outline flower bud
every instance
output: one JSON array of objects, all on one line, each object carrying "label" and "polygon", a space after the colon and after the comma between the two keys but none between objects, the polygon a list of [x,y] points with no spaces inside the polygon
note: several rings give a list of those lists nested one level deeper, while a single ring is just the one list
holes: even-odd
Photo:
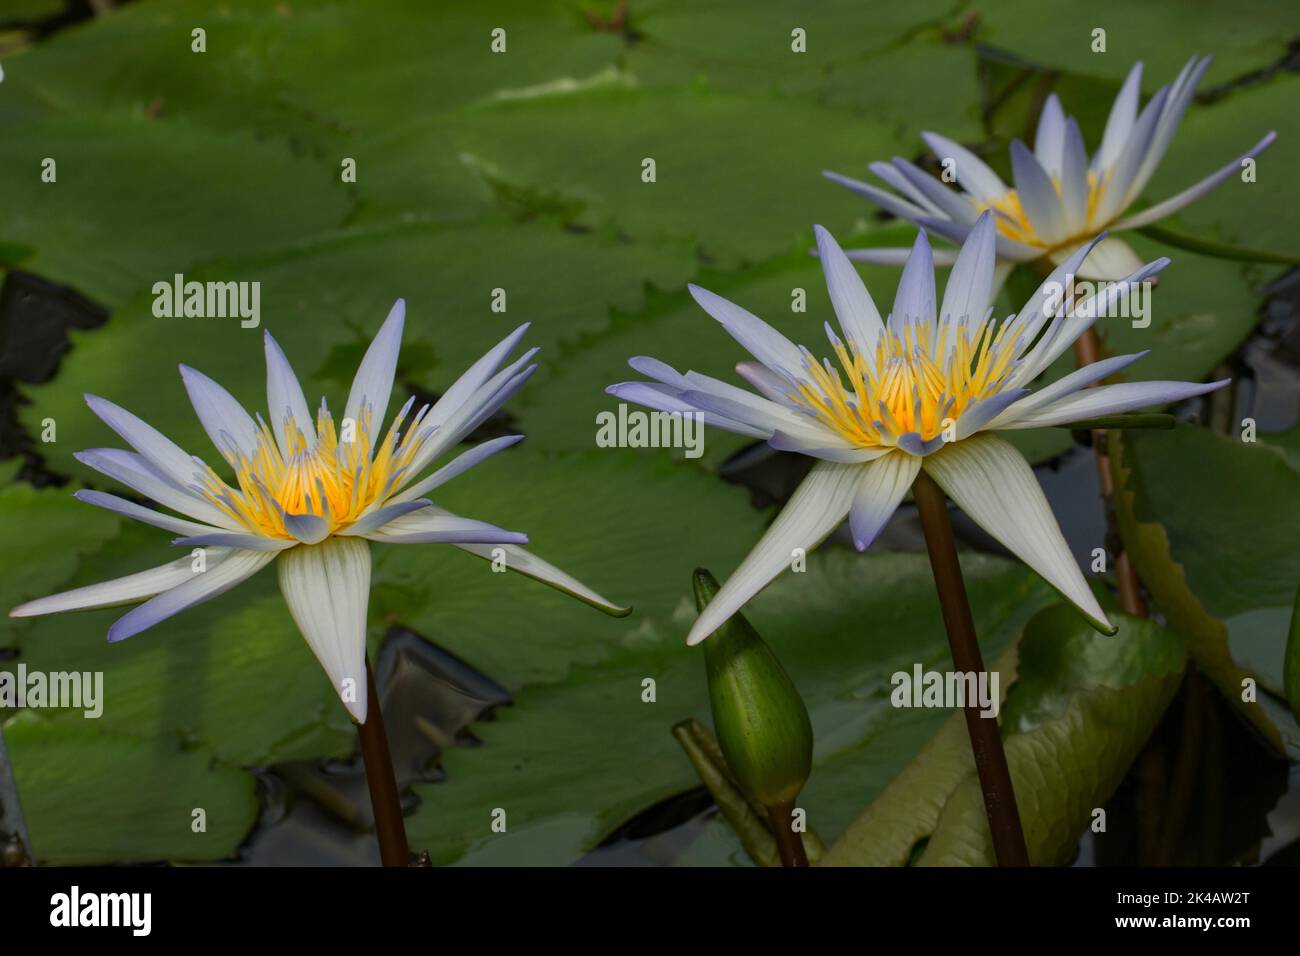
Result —
[{"label": "flower bud", "polygon": [[[813,736],[808,712],[795,686],[768,645],[740,614],[734,615],[704,642],[706,673],[716,737],[730,769],[745,795],[767,808],[791,805],[807,780],[811,767]],[[695,571],[694,588],[697,609],[702,611],[720,587],[708,570]]]}]

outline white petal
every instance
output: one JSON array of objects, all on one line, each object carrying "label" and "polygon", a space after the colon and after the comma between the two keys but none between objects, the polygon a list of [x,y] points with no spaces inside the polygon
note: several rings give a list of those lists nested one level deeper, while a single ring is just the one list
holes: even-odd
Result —
[{"label": "white petal", "polygon": [[288,445],[285,432],[286,417],[292,417],[296,426],[311,444],[316,436],[313,416],[310,412],[302,389],[292,368],[283,352],[268,331],[264,333],[264,339],[267,370],[267,401],[272,430],[280,446],[281,452],[287,454]]},{"label": "white petal", "polygon": [[[172,589],[196,576],[191,555],[187,555],[166,564],[119,578],[74,589],[24,603],[8,612],[10,617],[22,618],[69,611],[102,608],[134,602]],[[208,571],[220,563],[231,553],[225,548],[210,548],[205,553],[205,564]]]},{"label": "white petal", "polygon": [[[455,546],[477,557],[494,562],[501,560],[507,569],[531,578],[578,599],[591,606],[620,618],[630,613],[630,608],[613,603],[557,567],[539,558],[518,545],[508,543],[497,544],[454,542]],[[425,512],[459,521],[466,520],[436,506],[432,506]]]},{"label": "white petal", "polygon": [[788,402],[792,386],[788,380],[756,361],[738,362],[736,368],[737,373],[759,392],[764,397],[770,401],[781,403]]},{"label": "white petal", "polygon": [[[932,215],[945,214],[943,207],[937,205],[930,199],[925,190],[921,189],[900,172],[900,170],[891,164],[877,161],[869,164],[868,168],[879,178],[909,201]],[[955,193],[945,190],[950,195],[956,197]]]},{"label": "white petal", "polygon": [[935,319],[936,301],[934,267],[928,237],[923,229],[918,235],[900,278],[889,322],[890,329],[900,329],[904,323],[918,321],[932,325]]},{"label": "white petal", "polygon": [[[274,552],[233,550],[218,564],[207,563],[204,571],[165,591],[119,618],[109,629],[108,638],[109,642],[118,642],[139,633],[176,614],[221,595],[249,578],[277,556]],[[191,558],[182,559],[188,563]]]},{"label": "white petal", "polygon": [[[1073,280],[1087,255],[1104,237],[1104,233],[1068,252],[1063,260],[1043,281],[1035,292],[1013,318],[1007,334],[1017,337],[1016,352],[1021,355],[1032,352],[1031,345],[1037,347],[1039,333],[1046,324],[1059,318],[1070,304],[1069,298],[1073,293]],[[1034,376],[1026,376],[1024,364],[1008,379],[1011,386],[1027,384]]]},{"label": "white petal", "polygon": [[[527,364],[539,349],[533,348],[524,352],[520,357],[485,381],[470,395],[462,400],[458,407],[442,409],[446,395],[419,426],[422,430],[433,429],[437,432],[422,445],[420,450],[413,458],[409,468],[410,474],[418,474],[430,463],[448,451],[490,417],[522,387],[537,370],[537,363]],[[442,421],[432,421],[434,411],[446,416]]]},{"label": "white petal", "polygon": [[1154,132],[1142,164],[1130,188],[1128,203],[1134,201],[1151,178],[1168,148],[1187,109],[1194,97],[1197,86],[1213,59],[1207,56],[1198,61],[1194,56],[1185,64],[1172,88]]},{"label": "white petal", "polygon": [[156,527],[182,534],[196,535],[216,531],[214,527],[180,518],[146,508],[111,494],[83,489],[73,493],[73,497],[80,501],[92,504]]},{"label": "white petal", "polygon": [[495,375],[507,357],[514,351],[531,324],[525,323],[515,329],[473,364],[441,396],[430,411],[428,417],[429,424],[441,424],[449,419]]},{"label": "white petal", "polygon": [[1116,314],[1118,302],[1168,265],[1171,261],[1166,257],[1151,262],[1123,280],[1106,284],[1096,293],[1071,307],[1057,318],[1023,360],[1021,365],[1011,377],[1010,385],[1026,385],[1044,371],[1089,328],[1101,317]]},{"label": "white petal", "polygon": [[1191,204],[1240,172],[1242,163],[1247,159],[1256,157],[1276,140],[1276,132],[1271,131],[1251,149],[1204,179],[1185,190],[1142,211],[1118,221],[1114,225],[1114,229],[1135,229],[1160,220]]},{"label": "white petal", "polygon": [[957,441],[964,440],[989,427],[991,422],[998,418],[1009,407],[1020,401],[1029,393],[1028,389],[1007,389],[1001,392],[975,402],[965,409],[956,423],[955,436]]},{"label": "white petal", "polygon": [[257,447],[259,428],[243,406],[223,387],[210,378],[194,369],[182,364],[180,370],[184,384],[196,413],[214,446],[227,460],[231,460],[230,447],[232,443],[244,456],[252,457]]},{"label": "white petal", "polygon": [[329,523],[322,517],[313,513],[294,514],[284,513],[283,519],[285,530],[301,543],[314,545],[324,540],[329,534]]},{"label": "white petal", "polygon": [[973,224],[979,214],[969,198],[958,191],[950,188],[903,158],[894,157],[893,164],[897,176],[909,184],[927,200],[929,204],[936,208],[936,212],[959,223]]},{"label": "white petal", "polygon": [[455,516],[430,505],[417,511],[393,518],[380,527],[361,536],[377,542],[395,544],[441,543],[446,544],[527,544],[527,536],[521,533],[509,531],[483,521]]},{"label": "white petal", "polygon": [[1009,190],[999,177],[981,160],[973,153],[947,138],[931,132],[924,132],[922,136],[940,161],[951,157],[955,162],[955,172],[959,183],[966,191],[983,202],[991,202],[1004,196]]},{"label": "white petal", "polygon": [[902,219],[913,220],[918,216],[926,214],[928,209],[901,198],[868,183],[830,171],[823,171],[823,176],[829,180],[848,189],[856,194],[868,199],[884,210]]},{"label": "white petal", "polygon": [[190,491],[179,488],[158,472],[141,456],[117,449],[89,449],[74,453],[73,457],[83,464],[117,481],[168,508],[213,526],[235,530],[244,530],[240,526],[214,505]]},{"label": "white petal", "polygon": [[[657,383],[635,382],[624,382],[607,386],[606,392],[622,400],[657,410],[677,414],[689,415],[699,412],[694,406],[680,398],[681,389]],[[703,417],[706,424],[736,433],[756,438],[768,438],[770,430],[705,412]]]},{"label": "white petal", "polygon": [[1092,162],[1092,170],[1099,172],[1110,167],[1118,157],[1129,137],[1137,115],[1143,65],[1140,60],[1131,69],[1114,102],[1106,124],[1101,145]]},{"label": "white petal", "polygon": [[1095,362],[1069,373],[1053,383],[1015,403],[990,423],[990,429],[1008,427],[1008,423],[1015,421],[1063,397],[1085,388],[1116,373],[1149,354],[1149,349],[1142,352],[1112,357]]},{"label": "white petal", "polygon": [[456,544],[460,549],[489,561],[496,561],[500,552],[506,569],[521,574],[578,599],[591,606],[617,617],[623,617],[630,613],[631,608],[616,604],[603,597],[560,569],[516,545]]},{"label": "white petal", "polygon": [[739,401],[733,398],[697,389],[683,392],[680,397],[694,408],[736,421],[741,421],[765,430],[770,435],[779,431],[801,440],[831,447],[854,447],[845,439],[810,416],[755,395],[748,395],[748,401]]},{"label": "white petal", "polygon": [[432,505],[428,499],[418,499],[389,504],[368,512],[346,528],[336,533],[345,536],[364,536],[371,532],[381,529],[396,518]]},{"label": "white petal", "polygon": [[1063,145],[1060,179],[1061,183],[1061,201],[1067,235],[1076,236],[1086,230],[1090,187],[1088,181],[1088,159],[1077,121],[1071,116],[1066,122]]},{"label": "white petal", "polygon": [[1034,412],[1017,419],[1011,428],[1029,428],[1049,426],[1128,412],[1153,406],[1161,406],[1211,392],[1229,384],[1230,378],[1210,383],[1191,383],[1172,381],[1147,381],[1100,386],[1070,395],[1043,406]]},{"label": "white petal", "polygon": [[[912,251],[911,247],[905,248],[890,248],[883,247],[845,250],[846,257],[851,261],[890,266],[901,266],[905,264]],[[958,250],[946,248],[932,249],[932,256],[936,266],[953,266]]]},{"label": "white petal", "polygon": [[921,459],[904,452],[894,452],[861,467],[850,511],[850,527],[856,548],[860,551],[866,550],[893,514],[911,486],[921,467]]},{"label": "white petal", "polygon": [[1127,242],[1114,236],[1107,236],[1092,249],[1078,268],[1077,277],[1081,279],[1112,281],[1118,281],[1140,270],[1144,264],[1142,260]]},{"label": "white petal", "polygon": [[819,463],[802,482],[790,500],[757,544],[700,615],[690,632],[687,644],[698,644],[710,635],[782,571],[790,567],[797,549],[811,550],[842,522],[849,510],[857,488],[861,465]]},{"label": "white petal", "polygon": [[802,367],[802,358],[797,348],[783,335],[762,320],[727,300],[691,283],[688,288],[695,301],[747,350],[756,358],[774,370],[792,372]]},{"label": "white petal", "polygon": [[281,556],[278,562],[279,584],[293,619],[353,719],[363,724],[367,716],[366,637],[371,567],[369,545],[362,539],[333,537],[317,545],[297,547]]},{"label": "white petal", "polygon": [[1015,554],[1084,613],[1096,628],[1110,634],[1116,633],[1080,571],[1028,463],[1014,447],[994,435],[983,434],[964,441],[951,443],[924,462],[923,466],[950,498],[976,523]]},{"label": "white petal", "polygon": [[1066,120],[1057,94],[1053,93],[1048,96],[1041,112],[1034,141],[1034,153],[1038,161],[1050,176],[1059,177],[1061,173],[1065,140]]},{"label": "white petal", "polygon": [[370,426],[372,435],[379,435],[391,394],[404,326],[405,302],[399,298],[392,307],[386,320],[370,345],[355,375],[346,405],[345,418],[360,424],[364,406],[370,407]]},{"label": "white petal", "polygon": [[1156,125],[1170,90],[1166,87],[1159,90],[1141,113],[1119,155],[1107,172],[1104,186],[1089,223],[1094,228],[1099,228],[1109,223],[1127,208],[1139,168],[1145,158],[1155,132]]},{"label": "white petal", "polygon": [[795,435],[778,430],[768,439],[768,443],[773,449],[805,455],[829,462],[846,463],[862,463],[875,460],[889,453],[893,449],[885,448],[861,448],[840,440],[832,445],[827,438],[812,438]]},{"label": "white petal", "polygon": [[873,352],[878,338],[884,330],[882,319],[862,279],[831,234],[818,224],[814,228],[821,261],[830,298],[844,334],[855,344],[859,352]]},{"label": "white petal", "polygon": [[203,547],[216,546],[240,550],[264,552],[278,552],[294,546],[296,542],[291,539],[280,539],[246,532],[242,533],[232,532],[215,532],[174,539],[171,544],[183,547]]},{"label": "white petal", "polygon": [[91,410],[129,444],[159,473],[181,488],[187,488],[201,468],[189,454],[141,419],[124,409],[104,399],[88,394],[84,397]]},{"label": "white petal", "polygon": [[1045,244],[1053,244],[1066,238],[1065,220],[1061,202],[1050,177],[1031,151],[1019,140],[1014,140],[1011,145],[1011,158],[1016,187],[1022,207],[1038,238]]},{"label": "white petal", "polygon": [[[964,223],[936,217],[921,216],[913,220],[922,228],[959,245],[965,241],[973,227],[973,223]],[[996,237],[999,258],[1020,261],[1030,261],[1040,258],[1044,252],[1040,247],[1012,240],[999,233]],[[1001,215],[994,210],[994,216]]]},{"label": "white petal", "polygon": [[982,320],[992,303],[992,290],[996,260],[995,228],[992,213],[984,212],[960,251],[948,279],[939,315],[945,320]]},{"label": "white petal", "polygon": [[391,499],[391,503],[409,502],[445,484],[501,451],[513,446],[523,439],[524,435],[509,435],[484,442],[462,453],[446,465]]}]

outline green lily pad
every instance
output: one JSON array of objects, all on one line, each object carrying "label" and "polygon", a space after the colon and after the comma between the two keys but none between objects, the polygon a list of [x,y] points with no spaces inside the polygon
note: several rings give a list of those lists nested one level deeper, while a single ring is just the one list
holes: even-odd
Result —
[{"label": "green lily pad", "polygon": [[526,446],[478,469],[437,496],[439,506],[529,534],[529,550],[559,566],[611,600],[634,608],[632,616],[615,620],[541,584],[513,574],[492,572],[492,564],[450,548],[407,546],[377,549],[372,614],[396,619],[456,653],[509,688],[561,680],[577,665],[619,660],[626,650],[661,646],[690,595],[690,573],[698,563],[734,568],[759,536],[764,517],[749,507],[745,491],[704,476],[697,468],[614,448],[554,458],[527,452]]},{"label": "green lily pad", "polygon": [[[852,116],[802,100],[737,95],[696,86],[679,89],[645,89],[629,78],[613,77],[609,82],[517,99],[502,99],[463,110],[454,120],[453,136],[489,180],[540,197],[534,201],[573,206],[569,221],[585,225],[611,224],[636,239],[674,238],[692,240],[709,260],[721,265],[761,261],[794,248],[808,248],[811,224],[818,221],[838,234],[862,211],[862,205],[819,175],[823,169],[855,170],[871,160],[913,147],[876,119]],[[654,160],[654,182],[646,180],[646,160]]]},{"label": "green lily pad", "polygon": [[[696,60],[721,69],[747,67],[791,74],[824,70],[829,65],[880,52],[941,21],[953,6],[946,0],[928,0],[906,5],[882,5],[865,18],[861,6],[851,0],[832,0],[799,10],[777,0],[746,2],[742,0],[716,0],[687,7],[667,0],[647,0],[631,9],[631,26],[646,39],[647,56],[654,56],[660,48],[691,55]],[[807,54],[792,52],[793,29],[803,29],[807,42]]]},{"label": "green lily pad", "polygon": [[[1096,634],[1066,605],[1042,611],[1027,625],[1020,647],[1019,677],[1008,693],[1002,716],[1005,745],[1031,862],[1037,865],[1059,865],[1068,862],[1085,830],[1092,824],[1094,811],[1106,803],[1151,733],[1177,688],[1185,662],[1181,638],[1145,620],[1115,615],[1121,631],[1112,638]],[[972,766],[949,796],[917,865],[991,865],[995,863],[979,781]]]},{"label": "green lily pad", "polygon": [[[175,364],[188,363],[225,385],[249,410],[266,410],[262,330],[273,333],[295,368],[312,407],[326,394],[337,414],[363,352],[396,298],[407,299],[407,323],[399,366],[400,380],[434,391],[444,391],[473,362],[524,320],[534,323],[523,345],[543,347],[539,362],[551,363],[553,346],[563,338],[605,329],[611,308],[638,309],[648,284],[681,288],[695,267],[685,249],[634,244],[601,237],[572,235],[540,225],[516,226],[495,223],[455,229],[436,229],[421,225],[358,229],[280,255],[213,265],[186,278],[260,281],[262,325],[245,329],[238,318],[157,318],[150,293],[135,297],[100,330],[73,334],[74,348],[51,383],[33,388],[23,417],[36,432],[46,416],[57,420],[59,442],[42,448],[52,469],[88,480],[103,481],[71,457],[77,450],[121,442],[86,409],[82,393],[99,394],[135,412],[187,450],[213,463],[218,460],[185,394]],[[576,419],[569,426],[592,443],[595,425]],[[494,289],[504,289],[505,312],[492,311]]]},{"label": "green lily pad", "polygon": [[[550,449],[588,448],[598,415],[618,409],[620,402],[603,391],[608,384],[642,378],[626,364],[631,356],[650,355],[682,371],[693,370],[748,388],[735,371],[736,364],[752,357],[680,288],[665,293],[650,292],[643,309],[634,313],[616,311],[608,328],[595,335],[584,334],[561,344],[557,360],[539,371],[537,388],[521,398],[520,427]],[[837,325],[818,260],[803,248],[753,268],[730,272],[709,270],[694,281],[766,320],[793,341],[820,353],[828,353],[823,323]],[[1052,428],[1008,432],[1005,436],[1035,463],[1054,457],[1072,446],[1069,434]],[[846,247],[909,246],[917,233],[911,224],[896,222],[841,237]],[[888,310],[901,273],[894,267],[860,264],[858,268],[879,307]],[[719,429],[706,428],[702,462],[715,467],[750,441]],[[640,450],[642,456],[683,456],[681,450]],[[999,310],[1009,313],[1023,305],[1003,295]],[[1063,361],[1047,375],[1050,380],[1066,373],[1070,368]]]},{"label": "green lily pad", "polygon": [[[7,211],[4,240],[33,247],[37,252],[23,264],[25,269],[66,284],[112,308],[135,292],[219,256],[256,254],[338,223],[352,202],[336,173],[316,161],[294,155],[283,146],[240,133],[218,133],[182,120],[157,120],[135,112],[113,111],[89,116],[54,116],[9,128],[0,149],[0,201]],[[55,182],[42,181],[43,161],[54,159]]]},{"label": "green lily pad", "polygon": [[[1294,104],[1300,94],[1300,78],[1284,73],[1259,84],[1243,87],[1212,103],[1190,108],[1165,158],[1145,192],[1154,202],[1186,189],[1254,145],[1271,129],[1279,132],[1278,140],[1257,158],[1253,182],[1243,182],[1240,174],[1231,177],[1209,194],[1178,213],[1179,231],[1280,253],[1300,256],[1300,243],[1282,210],[1293,208],[1300,198],[1293,171],[1300,160],[1300,145],[1294,132]],[[1266,274],[1278,271],[1277,266],[1257,267]]]},{"label": "green lily pad", "polygon": [[[682,644],[695,612],[687,598],[672,616],[645,624],[599,667],[576,667],[567,683],[527,688],[517,696],[515,707],[473,729],[484,745],[445,754],[446,781],[417,787],[424,803],[407,824],[413,845],[428,849],[436,861],[478,862],[484,852],[516,864],[542,860],[553,863],[575,859],[639,810],[699,784],[690,764],[671,735],[671,726],[684,716],[708,714],[702,657]],[[926,558],[922,555],[857,553],[832,547],[810,555],[807,572],[780,577],[745,609],[746,615],[778,655],[810,709],[816,742],[813,774],[799,802],[821,834],[837,833],[915,755],[948,715],[940,710],[899,710],[890,705],[891,675],[920,661],[928,668],[942,666],[948,651]],[[1002,651],[1034,611],[1053,601],[1049,589],[1021,566],[972,554],[963,563],[977,624],[990,657]],[[708,862],[740,861],[739,844],[733,834],[731,841],[713,840]],[[493,809],[506,810],[506,833],[491,830]],[[644,680],[655,681],[655,703],[642,702]]]},{"label": "green lily pad", "polygon": [[[900,136],[916,137],[923,128],[941,128],[958,137],[979,132],[979,90],[975,81],[976,52],[969,44],[942,41],[938,27],[952,5],[942,0],[873,10],[868,28],[855,3],[825,3],[793,11],[788,4],[714,3],[686,6],[652,2],[631,7],[631,25],[640,39],[625,53],[625,67],[644,86],[673,86],[702,80],[721,91],[778,93],[843,108],[860,115],[894,122]],[[862,157],[860,164],[890,156]]]},{"label": "green lily pad", "polygon": [[257,819],[259,809],[254,778],[243,770],[217,765],[208,751],[181,748],[177,742],[101,733],[92,722],[76,719],[43,720],[28,712],[7,722],[4,731],[34,852],[43,865],[84,865],[108,862],[211,861],[233,856]]},{"label": "green lily pad", "polygon": [[116,535],[122,522],[115,514],[97,509],[90,513],[85,505],[72,499],[68,491],[57,489],[38,490],[26,484],[10,484],[0,489],[0,518],[5,546],[0,549],[0,612],[0,647],[9,645],[21,624],[7,615],[8,610],[24,601],[61,588],[73,575],[86,555],[94,552]]},{"label": "green lily pad", "polygon": [[[1283,708],[1269,706],[1269,695],[1260,688],[1257,702],[1243,701],[1243,684],[1248,678],[1280,690],[1287,624],[1300,568],[1295,542],[1300,535],[1300,474],[1286,455],[1265,440],[1249,443],[1196,428],[1181,427],[1171,432],[1131,432],[1112,444],[1112,467],[1117,489],[1115,500],[1119,529],[1137,572],[1171,626],[1187,636],[1190,655],[1222,692],[1278,750],[1300,744],[1300,735]],[[1247,636],[1261,671],[1248,670],[1237,658],[1239,636]],[[1253,631],[1272,625],[1272,643]]]},{"label": "green lily pad", "polygon": [[[1146,63],[1145,85],[1152,90],[1164,83],[1171,83],[1188,58],[1195,53],[1215,53],[1214,76],[1227,79],[1274,64],[1284,56],[1288,39],[1300,34],[1300,23],[1291,8],[1266,0],[1248,0],[1240,5],[1198,8],[1195,16],[1188,16],[1185,6],[1174,0],[1159,0],[1138,4],[1117,0],[1100,0],[1089,5],[1087,16],[1063,16],[1060,9],[1030,0],[1000,0],[972,5],[981,20],[977,39],[1000,50],[1006,50],[1047,68],[1121,80],[1137,59]],[[1093,31],[1105,29],[1105,52],[1093,52]]]},{"label": "green lily pad", "polygon": [[[13,621],[19,658],[3,668],[12,671],[18,662],[38,671],[99,671],[104,673],[104,712],[96,724],[103,732],[148,739],[197,741],[226,762],[250,765],[349,753],[355,735],[330,685],[289,616],[272,571],[264,571],[230,593],[162,622],[138,637],[116,645],[106,642],[107,627],[127,610],[123,607]],[[76,574],[57,586],[24,593],[25,598],[133,573],[178,557],[167,533],[128,522],[119,535],[82,557]],[[73,501],[82,522],[94,522],[104,511]],[[48,540],[70,549],[77,544],[75,531]]]}]

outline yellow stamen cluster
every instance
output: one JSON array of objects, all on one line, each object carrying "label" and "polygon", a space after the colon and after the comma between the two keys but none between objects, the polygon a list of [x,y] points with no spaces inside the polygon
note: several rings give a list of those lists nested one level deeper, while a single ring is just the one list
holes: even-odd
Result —
[{"label": "yellow stamen cluster", "polygon": [[400,414],[375,452],[369,409],[353,425],[355,434],[345,434],[341,442],[329,413],[322,404],[317,416],[316,441],[311,444],[290,415],[285,425],[287,449],[282,453],[269,427],[262,421],[256,449],[250,457],[241,451],[227,456],[235,471],[237,491],[210,469],[200,476],[206,498],[253,534],[286,540],[293,537],[285,528],[283,515],[313,514],[326,520],[331,534],[349,526],[376,503],[380,504],[398,490],[397,480],[408,470],[431,430],[419,428],[425,409],[415,416],[406,432],[399,437]]},{"label": "yellow stamen cluster", "polygon": [[[1017,190],[1011,189],[991,202],[972,201],[978,213],[992,208],[995,212],[994,220],[997,231],[1008,239],[1025,244],[1047,248],[1064,243],[1049,244],[1040,238],[1025,213]],[[1079,235],[1070,237],[1065,241],[1074,241],[1101,228],[1093,223],[1095,213],[1105,188],[1106,180],[1092,171],[1088,171],[1087,177],[1089,189],[1085,224]],[[1055,176],[1052,181],[1058,196],[1062,193],[1061,183]]]},{"label": "yellow stamen cluster", "polygon": [[870,359],[856,349],[854,343],[832,342],[839,367],[826,360],[821,363],[805,352],[807,378],[790,398],[836,432],[860,448],[894,447],[899,436],[915,431],[924,442],[939,436],[975,402],[999,393],[1015,363],[1017,335],[1007,335],[1009,323],[995,324],[990,317],[972,326],[949,320],[938,323],[903,323],[880,334]]}]

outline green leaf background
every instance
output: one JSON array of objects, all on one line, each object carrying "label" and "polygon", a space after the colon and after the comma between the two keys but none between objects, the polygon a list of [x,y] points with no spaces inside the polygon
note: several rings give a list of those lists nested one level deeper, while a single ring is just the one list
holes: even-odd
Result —
[{"label": "green leaf background", "polygon": [[[482,746],[449,748],[443,782],[418,784],[411,839],[440,863],[571,863],[642,811],[699,785],[669,728],[707,709],[700,655],[685,648],[693,567],[729,575],[770,517],[716,471],[744,442],[713,432],[699,462],[665,452],[594,449],[595,417],[637,353],[726,377],[741,353],[688,299],[685,283],[702,282],[806,341],[829,313],[808,227],[820,221],[850,245],[904,245],[911,232],[821,178],[823,168],[861,177],[871,160],[923,156],[922,130],[941,130],[1004,164],[1008,137],[1025,135],[1044,90],[1055,86],[1096,144],[1114,91],[1134,58],[1145,59],[1148,95],[1195,52],[1220,55],[1206,82],[1222,94],[1192,106],[1149,195],[1163,199],[1275,128],[1282,134],[1251,185],[1230,183],[1174,222],[1183,231],[1296,253],[1283,211],[1294,207],[1294,75],[1271,71],[1300,27],[1294,6],[1264,1],[1189,17],[1173,2],[1093,6],[1086,17],[1053,15],[1038,3],[827,3],[795,13],[781,3],[610,1],[386,3],[232,0],[141,0],[7,57],[0,92],[0,246],[25,270],[76,289],[112,312],[103,328],[76,332],[53,380],[18,383],[18,425],[33,438],[52,417],[58,441],[33,445],[40,463],[72,484],[35,490],[7,463],[0,498],[0,597],[13,603],[162,562],[167,538],[71,500],[71,490],[103,481],[71,459],[76,450],[116,442],[83,405],[83,392],[99,393],[141,414],[191,451],[207,453],[174,366],[193,363],[255,409],[263,406],[260,332],[227,319],[155,319],[150,287],[173,276],[260,281],[263,325],[280,339],[310,394],[342,399],[355,363],[394,298],[409,301],[401,387],[435,393],[517,323],[528,320],[543,368],[505,411],[529,440],[447,489],[446,506],[529,532],[536,550],[636,612],[616,621],[437,546],[376,551],[371,646],[396,622],[412,628],[506,686],[515,705],[472,729]],[[237,854],[258,819],[253,768],[349,754],[352,730],[266,576],[116,648],[102,639],[115,611],[0,624],[0,646],[34,669],[104,670],[107,702],[99,722],[46,711],[9,715],[4,728],[37,855],[48,863],[225,859]],[[977,802],[944,713],[889,708],[888,675],[919,660],[937,667],[948,653],[923,556],[882,552],[859,556],[832,542],[747,610],[805,694],[817,734],[816,768],[804,798],[813,824],[829,844],[878,796],[918,786],[929,802],[875,862],[901,863],[928,836],[921,862],[985,862]],[[1204,614],[1183,620],[1153,556],[1134,554],[1160,608],[1196,659],[1210,645],[1224,675],[1250,665],[1267,687],[1281,679],[1281,645],[1269,636],[1299,577],[1265,493],[1297,498],[1281,454],[1184,429],[1132,439],[1135,522],[1161,524]],[[1054,640],[1084,641],[1061,624],[1026,633],[1007,711],[1031,722],[1008,739],[1014,765],[1081,767],[1114,732],[1115,758],[1092,787],[1035,780],[1027,806],[1041,859],[1058,862],[1080,832],[1079,801],[1099,801],[1162,709],[1182,657],[1154,625],[1129,628],[1152,660],[1051,656],[1029,660]],[[1107,350],[1154,349],[1142,377],[1203,378],[1255,329],[1265,282],[1281,270],[1174,253],[1149,328],[1103,327]],[[1052,594],[1023,567],[972,554],[965,564],[987,660],[1009,648]],[[1159,490],[1169,474],[1191,472],[1208,507],[1218,478],[1243,489],[1229,518],[1206,525]],[[673,863],[746,863],[737,840],[715,819]],[[1035,462],[1066,451],[1070,435],[1057,431],[1016,436]],[[1233,589],[1204,571],[1241,547],[1256,561]],[[904,770],[915,757],[939,753],[942,785]],[[877,301],[893,297],[895,271],[863,268]],[[507,835],[488,829],[493,807],[508,809]],[[1108,52],[1090,52],[1092,27],[1108,28]],[[207,30],[207,53],[190,52],[190,30]],[[508,53],[490,53],[495,27],[507,29]],[[193,832],[190,810],[207,808],[208,832]],[[807,54],[790,52],[793,28],[806,30]],[[57,160],[57,183],[40,181],[44,158]],[[793,289],[807,290],[808,312],[791,312]],[[496,288],[508,292],[505,316],[489,309]],[[641,182],[644,158],[656,160],[656,182]],[[655,704],[640,699],[646,677],[659,688]],[[358,164],[355,184],[339,176],[347,158]],[[1272,712],[1256,725],[1281,740]],[[1139,236],[1144,258],[1167,251]]]}]

